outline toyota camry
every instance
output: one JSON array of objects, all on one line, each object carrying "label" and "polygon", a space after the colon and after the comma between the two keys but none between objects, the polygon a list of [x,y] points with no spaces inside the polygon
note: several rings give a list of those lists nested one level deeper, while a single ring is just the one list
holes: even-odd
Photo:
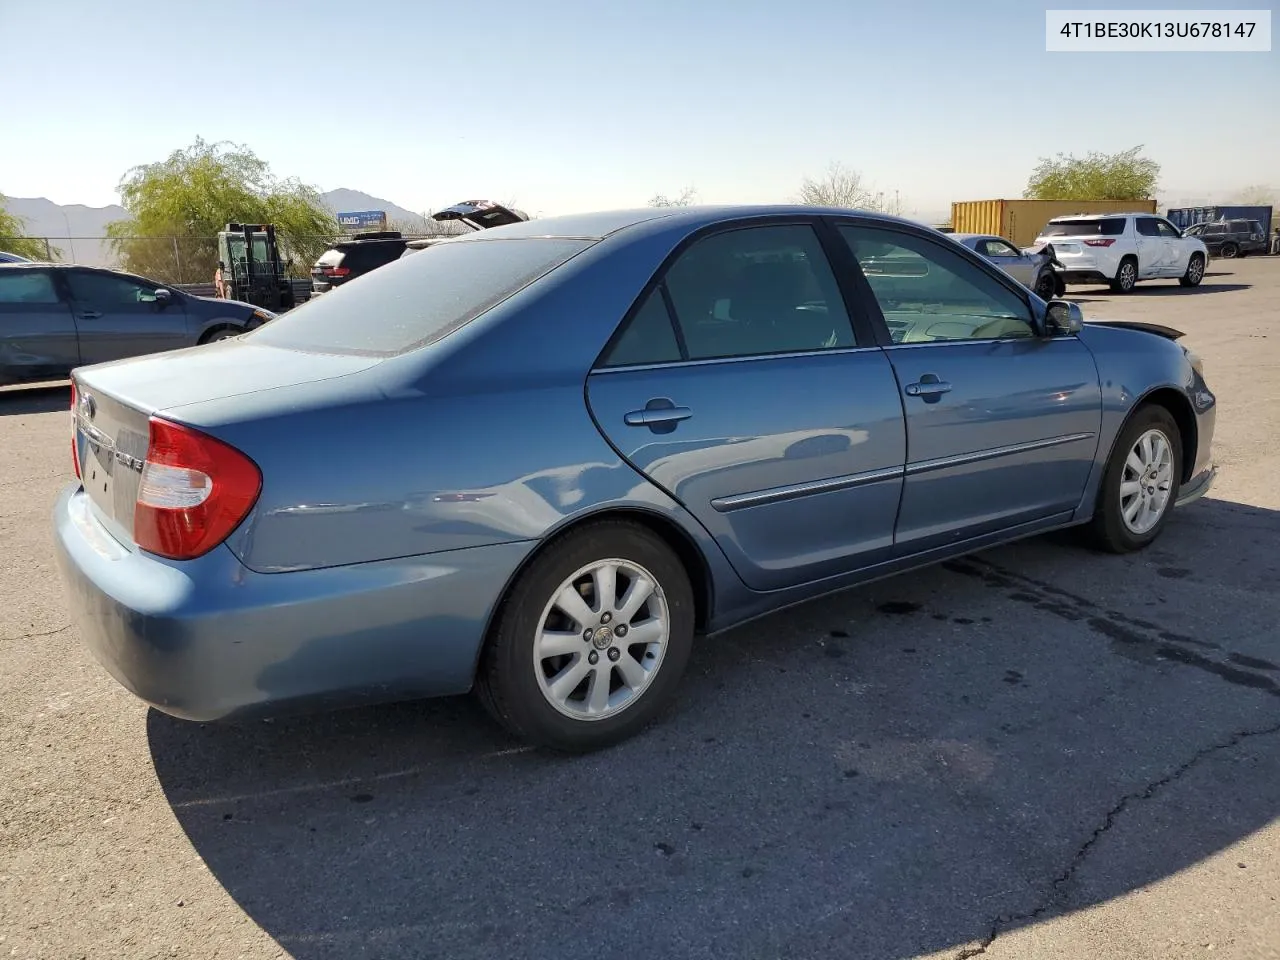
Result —
[{"label": "toyota camry", "polygon": [[1177,506],[1205,494],[1214,477],[1211,449],[1216,401],[1179,332],[1150,322],[1084,322],[1075,303],[1042,299],[976,253],[919,224],[849,210],[780,206],[649,209],[531,220],[448,240],[368,274],[247,334],[197,348],[82,367],[73,372],[71,451],[77,478],[57,499],[54,520],[61,569],[79,633],[106,670],[138,697],[170,715],[201,721],[476,691],[494,717],[523,739],[557,749],[587,751],[637,733],[673,700],[695,638],[821,594],[1010,540],[1072,525],[1105,551],[1139,551],[1158,537]]}]

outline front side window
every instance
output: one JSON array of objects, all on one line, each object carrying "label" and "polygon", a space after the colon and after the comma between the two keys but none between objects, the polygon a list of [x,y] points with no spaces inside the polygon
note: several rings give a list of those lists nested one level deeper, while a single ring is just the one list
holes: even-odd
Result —
[{"label": "front side window", "polygon": [[898,231],[845,225],[838,230],[853,252],[880,307],[895,343],[923,343],[960,340],[1035,337],[1034,323],[1028,302],[1000,281],[954,251],[916,235]]},{"label": "front side window", "polygon": [[854,347],[854,331],[833,273],[813,227],[806,225],[780,225],[734,229],[698,240],[674,262],[663,279],[690,359],[713,359]]},{"label": "front side window", "polygon": [[979,252],[988,257],[1016,257],[1020,256],[1020,252],[1003,240],[989,240],[980,241]]},{"label": "front side window", "polygon": [[1178,239],[1181,235],[1176,228],[1166,221],[1162,220],[1156,220],[1157,226],[1160,236],[1166,238]]},{"label": "front side window", "polygon": [[134,306],[140,303],[155,303],[155,285],[143,284],[127,278],[92,272],[71,271],[67,276],[72,296],[77,302],[98,307]]},{"label": "front side window", "polygon": [[59,300],[51,277],[46,272],[20,269],[7,269],[0,272],[0,304],[57,304]]},{"label": "front side window", "polygon": [[1146,217],[1141,217],[1136,219],[1136,228],[1138,235],[1146,237],[1156,237],[1160,236],[1159,224],[1154,218]]}]

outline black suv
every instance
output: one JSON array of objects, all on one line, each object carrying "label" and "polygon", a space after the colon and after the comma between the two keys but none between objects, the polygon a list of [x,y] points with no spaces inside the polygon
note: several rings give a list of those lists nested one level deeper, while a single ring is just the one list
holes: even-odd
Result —
[{"label": "black suv", "polygon": [[354,234],[351,238],[336,242],[319,258],[311,271],[313,297],[397,259],[405,252],[407,242],[399,231],[380,231]]},{"label": "black suv", "polygon": [[1194,224],[1184,231],[1185,235],[1198,237],[1204,242],[1211,256],[1219,256],[1225,258],[1243,257],[1251,253],[1268,253],[1268,242],[1262,224],[1255,220],[1235,219]]}]

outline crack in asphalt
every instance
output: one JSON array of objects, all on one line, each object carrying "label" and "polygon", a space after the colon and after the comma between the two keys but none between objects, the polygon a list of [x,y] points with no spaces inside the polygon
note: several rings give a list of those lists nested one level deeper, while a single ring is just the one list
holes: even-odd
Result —
[{"label": "crack in asphalt", "polygon": [[1060,902],[1069,884],[1093,848],[1132,804],[1151,798],[1163,788],[1176,782],[1203,760],[1216,753],[1232,749],[1247,739],[1280,733],[1280,722],[1268,727],[1244,730],[1233,734],[1225,740],[1205,747],[1167,775],[1148,784],[1144,789],[1126,794],[1106,813],[1102,822],[1076,850],[1068,866],[1052,881],[1046,900],[1033,909],[1019,914],[998,916],[992,923],[988,933],[978,946],[965,949],[956,954],[955,960],[965,960],[985,954],[1003,931],[1016,924],[1022,924],[1040,919]]},{"label": "crack in asphalt", "polygon": [[[1166,629],[1162,625],[1110,609],[1055,585],[1007,569],[978,557],[942,562],[943,569],[978,580],[992,589],[1012,591],[1005,594],[1007,598],[1068,621],[1083,623],[1096,633],[1109,639],[1113,653],[1148,665],[1168,663],[1195,668],[1238,686],[1255,689],[1280,698],[1280,682],[1268,674],[1280,670],[1280,666],[1261,659],[1223,650],[1220,644]],[[1199,651],[1219,651],[1225,662]]]},{"label": "crack in asphalt", "polygon": [[59,628],[47,631],[30,633],[13,637],[0,638],[0,643],[19,642],[19,641],[51,636],[64,632],[72,628],[73,624],[68,624]]}]

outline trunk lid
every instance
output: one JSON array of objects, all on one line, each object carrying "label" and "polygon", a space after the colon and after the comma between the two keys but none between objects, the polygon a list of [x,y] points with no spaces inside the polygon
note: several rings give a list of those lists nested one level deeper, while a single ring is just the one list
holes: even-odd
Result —
[{"label": "trunk lid", "polygon": [[150,415],[172,408],[341,377],[360,372],[383,361],[379,358],[304,353],[231,339],[197,347],[134,358],[76,369],[71,377],[77,393],[74,412],[75,446],[81,468],[82,482],[100,522],[117,539],[130,546],[133,542],[134,509],[149,442]]},{"label": "trunk lid", "polygon": [[459,220],[475,230],[480,230],[527,221],[529,217],[522,212],[510,209],[492,201],[474,200],[459,203],[432,214],[432,219],[441,222]]}]

